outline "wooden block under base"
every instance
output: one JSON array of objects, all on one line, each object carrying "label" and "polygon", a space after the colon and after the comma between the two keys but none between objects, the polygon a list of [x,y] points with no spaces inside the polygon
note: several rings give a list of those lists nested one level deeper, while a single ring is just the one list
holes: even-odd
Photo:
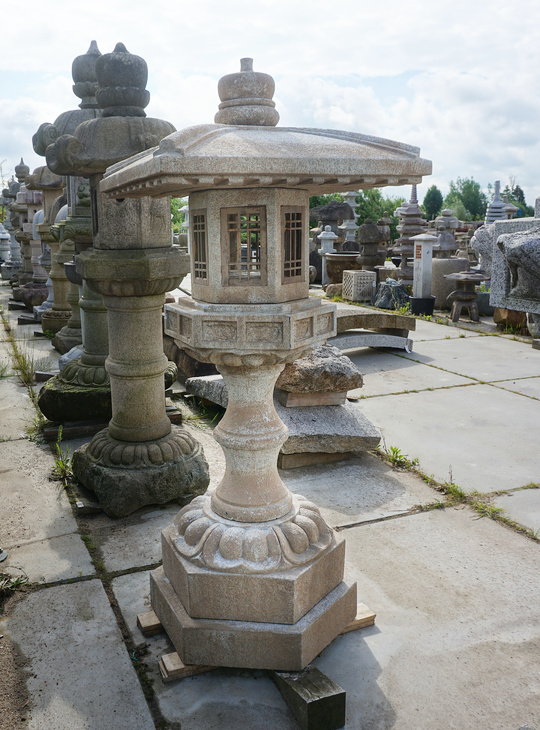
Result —
[{"label": "wooden block under base", "polygon": [[345,725],[346,715],[346,692],[314,666],[310,665],[301,672],[285,672],[271,671],[270,675],[303,730],[337,730]]},{"label": "wooden block under base", "polygon": [[213,666],[197,665],[185,665],[182,661],[177,653],[173,652],[162,656],[158,663],[161,675],[164,682],[168,682],[193,676],[210,671],[217,668]]},{"label": "wooden block under base", "polygon": [[375,623],[376,614],[372,611],[364,604],[362,603],[357,605],[357,611],[356,618],[343,629],[339,634],[343,634],[369,626],[374,625]]},{"label": "wooden block under base", "polygon": [[159,619],[153,610],[137,615],[137,625],[144,636],[151,636],[163,632],[163,627]]}]

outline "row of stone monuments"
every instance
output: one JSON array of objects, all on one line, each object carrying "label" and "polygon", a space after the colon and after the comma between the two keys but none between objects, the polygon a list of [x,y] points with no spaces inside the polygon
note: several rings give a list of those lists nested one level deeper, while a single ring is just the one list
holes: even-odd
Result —
[{"label": "row of stone monuments", "polygon": [[[142,505],[165,502],[184,494],[197,495],[163,533],[163,565],[151,577],[152,605],[184,663],[289,670],[301,670],[356,617],[356,585],[344,581],[344,540],[327,525],[316,505],[289,491],[277,471],[277,456],[288,434],[273,405],[274,384],[284,367],[336,334],[336,305],[309,296],[309,195],[384,185],[416,184],[431,171],[431,163],[420,158],[418,148],[342,131],[278,128],[272,77],[253,71],[251,59],[242,59],[240,72],[223,77],[217,87],[221,101],[214,122],[176,132],[170,123],[145,116],[147,64],[119,43],[112,53],[101,55],[95,43],[73,63],[74,91],[81,100],[79,107],[40,127],[34,138],[34,149],[46,158],[46,165],[23,178],[44,198],[43,221],[35,229],[52,249],[51,279],[54,299],[48,326],[59,327],[52,343],[67,348],[67,365],[41,389],[39,404],[46,416],[61,421],[97,410],[110,424],[73,455],[74,475],[95,494],[110,516],[124,516]],[[182,426],[172,426],[165,409],[165,377],[170,366],[163,352],[162,313],[166,292],[177,287],[190,267],[193,294],[165,307],[165,333],[193,358],[215,364],[227,385],[228,407],[214,433],[226,456],[225,476],[215,489],[208,491],[208,467],[200,446]],[[169,195],[189,196],[191,259],[172,243]],[[77,323],[71,315],[80,303],[80,343],[73,342]],[[67,216],[62,217],[61,185],[66,189]],[[73,307],[66,313],[69,291]]]}]

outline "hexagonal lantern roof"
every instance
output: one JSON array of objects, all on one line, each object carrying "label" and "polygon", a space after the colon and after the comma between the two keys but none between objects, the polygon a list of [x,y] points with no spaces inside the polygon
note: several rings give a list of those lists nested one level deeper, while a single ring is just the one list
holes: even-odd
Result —
[{"label": "hexagonal lantern roof", "polygon": [[[164,138],[158,146],[108,168],[100,189],[110,197],[173,196],[182,197],[193,192],[210,189],[269,187],[303,189],[313,194],[420,183],[423,176],[431,174],[432,163],[419,157],[419,148],[390,140],[346,131],[273,126],[280,116],[272,109],[271,121],[263,117],[273,103],[267,99],[268,77],[243,68],[241,72],[224,77],[220,83],[220,97],[224,80],[231,79],[230,87],[238,89],[239,81],[250,88],[231,101],[229,95],[219,109],[226,107],[228,123],[192,126]],[[265,86],[264,94],[257,95],[256,85]],[[221,111],[215,116],[219,121],[225,112]]]}]

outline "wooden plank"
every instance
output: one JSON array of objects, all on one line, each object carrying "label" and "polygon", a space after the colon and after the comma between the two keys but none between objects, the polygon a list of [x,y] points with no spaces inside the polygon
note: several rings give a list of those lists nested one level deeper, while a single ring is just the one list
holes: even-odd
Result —
[{"label": "wooden plank", "polygon": [[152,636],[163,632],[163,627],[159,619],[153,610],[137,615],[137,625],[144,636]]},{"label": "wooden plank", "polygon": [[162,656],[158,663],[161,675],[164,682],[168,682],[193,676],[210,671],[217,668],[216,666],[196,665],[185,665],[182,661],[177,653],[173,652]]},{"label": "wooden plank", "polygon": [[376,614],[364,604],[361,603],[357,605],[357,613],[355,619],[344,628],[339,634],[343,634],[369,626],[374,625],[375,623]]},{"label": "wooden plank", "polygon": [[336,730],[344,726],[346,717],[346,692],[314,666],[310,665],[301,672],[285,672],[273,671],[269,673],[299,724],[302,730]]}]

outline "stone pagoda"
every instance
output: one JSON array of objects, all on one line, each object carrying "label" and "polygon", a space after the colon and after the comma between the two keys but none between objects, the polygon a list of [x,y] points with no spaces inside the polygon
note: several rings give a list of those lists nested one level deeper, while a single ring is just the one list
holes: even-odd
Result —
[{"label": "stone pagoda", "polygon": [[507,216],[506,203],[502,200],[500,192],[500,181],[495,181],[494,197],[487,207],[485,217],[484,224],[490,224],[497,220],[506,220]]},{"label": "stone pagoda", "polygon": [[[163,567],[151,573],[152,604],[184,663],[291,670],[304,668],[356,615],[356,586],[344,582],[344,540],[325,523],[316,504],[290,492],[277,473],[277,455],[288,434],[273,406],[273,387],[285,364],[301,357],[336,333],[336,305],[309,296],[308,265],[309,196],[349,189],[417,183],[431,171],[431,163],[420,158],[418,148],[349,132],[279,127],[273,98],[274,82],[268,74],[253,72],[251,59],[242,59],[240,72],[225,76],[219,83],[220,107],[214,123],[188,128],[167,137],[157,147],[109,170],[99,189],[120,201],[143,196],[190,196],[192,297],[166,307],[166,333],[198,360],[214,363],[226,381],[229,407],[213,433],[225,452],[226,472],[218,487],[193,500],[163,532]],[[123,399],[132,399],[126,386]],[[138,226],[133,220],[133,239]]]},{"label": "stone pagoda", "polygon": [[418,203],[416,185],[413,185],[410,200],[408,204],[404,204],[399,210],[400,224],[396,227],[400,235],[393,250],[393,254],[402,258],[397,272],[398,280],[407,285],[412,285],[413,281],[413,268],[410,262],[413,256],[414,248],[414,243],[410,240],[414,236],[423,233],[429,223],[423,218],[423,214]]}]

